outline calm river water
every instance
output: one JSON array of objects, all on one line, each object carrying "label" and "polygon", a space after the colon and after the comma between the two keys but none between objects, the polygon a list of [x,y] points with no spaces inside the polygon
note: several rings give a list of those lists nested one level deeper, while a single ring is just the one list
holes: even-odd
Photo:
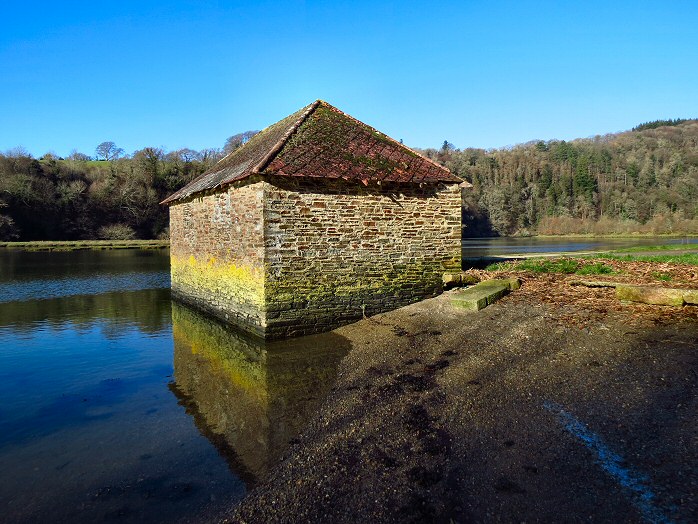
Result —
[{"label": "calm river water", "polygon": [[[174,522],[217,513],[239,500],[250,486],[261,479],[306,422],[335,380],[339,363],[349,348],[344,338],[331,334],[263,345],[170,300],[168,255],[166,251],[117,251],[31,252],[0,249],[0,509],[3,522]],[[465,257],[529,251],[566,251],[629,245],[629,241],[562,241],[530,239],[466,240]],[[652,240],[642,239],[634,243],[648,244]]]},{"label": "calm river water", "polygon": [[0,497],[1,522],[174,522],[220,511],[236,502],[266,471],[300,429],[333,382],[339,362],[348,349],[342,338],[331,334],[263,346],[170,300],[168,255],[166,251],[125,251],[29,252],[0,250]]}]

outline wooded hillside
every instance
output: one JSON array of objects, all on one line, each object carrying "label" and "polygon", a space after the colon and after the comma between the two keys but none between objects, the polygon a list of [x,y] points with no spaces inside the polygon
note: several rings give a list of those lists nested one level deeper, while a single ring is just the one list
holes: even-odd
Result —
[{"label": "wooded hillside", "polygon": [[[456,149],[446,141],[440,149],[425,149],[422,153],[448,166],[455,174],[473,183],[474,187],[466,192],[463,216],[467,236],[587,233],[698,233],[698,120],[667,120],[643,123],[632,131],[571,141],[535,141],[503,149]],[[96,159],[76,152],[64,160],[48,154],[37,160],[20,148],[0,155],[0,240],[50,240],[155,238],[167,236],[167,210],[157,203],[210,167],[225,154],[244,144],[256,132],[250,131],[228,138],[223,149],[164,151],[160,148],[147,147],[127,156],[112,142],[104,142],[96,148]]]},{"label": "wooded hillside", "polygon": [[467,205],[464,211],[464,220],[473,236],[493,234],[505,235],[535,233],[545,234],[590,233],[600,234],[641,232],[654,233],[698,233],[698,120],[668,120],[641,124],[632,131],[571,141],[534,141],[509,148],[492,150],[472,149],[456,150],[446,141],[440,150],[428,149],[422,152],[444,163],[456,174],[473,183],[474,187],[466,196]]}]

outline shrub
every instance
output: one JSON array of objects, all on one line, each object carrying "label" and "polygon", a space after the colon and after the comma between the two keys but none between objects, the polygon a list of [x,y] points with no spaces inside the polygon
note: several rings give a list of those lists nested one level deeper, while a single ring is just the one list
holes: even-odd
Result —
[{"label": "shrub", "polygon": [[9,241],[16,240],[19,236],[19,231],[11,217],[0,214],[0,241]]},{"label": "shrub", "polygon": [[132,227],[125,224],[111,224],[100,228],[98,233],[100,239],[109,240],[131,240],[136,239],[136,234]]}]

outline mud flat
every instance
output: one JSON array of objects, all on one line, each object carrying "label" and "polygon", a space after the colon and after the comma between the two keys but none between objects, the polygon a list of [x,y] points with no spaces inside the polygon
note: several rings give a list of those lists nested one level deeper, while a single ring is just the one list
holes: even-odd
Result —
[{"label": "mud flat", "polygon": [[[523,283],[520,289],[478,313],[451,306],[450,293],[336,330],[353,347],[340,366],[337,382],[316,416],[265,480],[229,513],[211,520],[233,522],[408,522],[634,521],[698,521],[698,456],[695,445],[698,434],[698,308],[621,303],[612,288],[571,286],[573,276],[518,274]],[[686,286],[698,287],[689,269]]]}]

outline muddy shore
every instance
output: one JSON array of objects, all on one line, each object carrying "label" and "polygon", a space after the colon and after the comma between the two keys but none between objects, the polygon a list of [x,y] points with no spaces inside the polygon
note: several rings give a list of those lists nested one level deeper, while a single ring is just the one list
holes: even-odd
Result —
[{"label": "muddy shore", "polygon": [[609,289],[571,288],[562,276],[525,277],[522,289],[477,314],[452,308],[448,294],[335,330],[353,347],[341,363],[337,383],[306,430],[293,441],[279,464],[237,507],[212,521],[243,522],[550,522],[554,521],[637,522],[698,522],[698,306],[672,307],[619,304]]}]

